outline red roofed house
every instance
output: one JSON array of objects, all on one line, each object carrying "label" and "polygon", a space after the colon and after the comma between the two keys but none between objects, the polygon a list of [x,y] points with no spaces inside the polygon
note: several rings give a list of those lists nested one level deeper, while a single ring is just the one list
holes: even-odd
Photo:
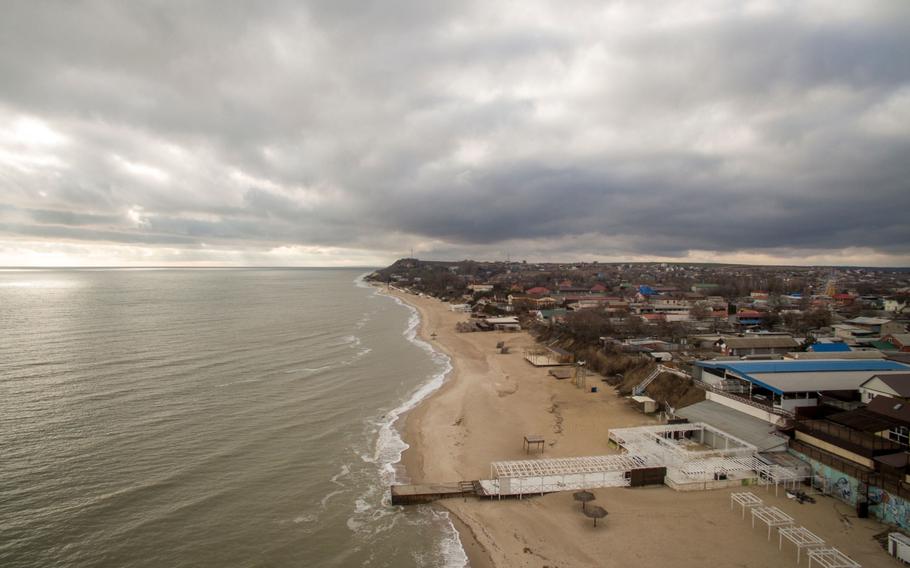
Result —
[{"label": "red roofed house", "polygon": [[537,286],[539,287],[534,287],[526,291],[527,294],[533,296],[542,296],[550,294],[550,290],[548,288]]},{"label": "red roofed house", "polygon": [[838,306],[848,306],[853,304],[856,298],[854,295],[847,293],[834,294],[833,299]]},{"label": "red roofed house", "polygon": [[667,321],[666,314],[662,313],[647,313],[639,316],[647,322],[652,322]]},{"label": "red roofed house", "polygon": [[882,342],[888,343],[896,347],[899,352],[910,352],[910,333],[898,333],[896,334],[890,334],[883,337]]}]

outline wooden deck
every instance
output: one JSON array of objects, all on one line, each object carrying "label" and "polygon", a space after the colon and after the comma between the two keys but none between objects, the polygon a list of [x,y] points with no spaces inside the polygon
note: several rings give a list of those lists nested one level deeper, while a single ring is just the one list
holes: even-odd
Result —
[{"label": "wooden deck", "polygon": [[433,484],[397,485],[391,486],[391,501],[393,505],[408,505],[429,503],[440,499],[461,497],[465,498],[471,496],[481,496],[485,494],[479,481],[462,481],[453,483]]}]

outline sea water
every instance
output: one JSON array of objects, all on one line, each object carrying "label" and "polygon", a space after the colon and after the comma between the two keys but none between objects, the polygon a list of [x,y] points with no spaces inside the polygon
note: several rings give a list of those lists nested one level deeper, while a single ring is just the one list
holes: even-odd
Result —
[{"label": "sea water", "polygon": [[395,466],[405,448],[397,429],[399,417],[441,385],[450,367],[447,358],[416,338],[417,311],[363,283],[362,270],[284,269],[175,269],[109,270],[0,270],[0,566],[9,567],[460,566],[467,561],[448,515],[429,507],[402,509],[388,504],[388,485],[403,475]]}]

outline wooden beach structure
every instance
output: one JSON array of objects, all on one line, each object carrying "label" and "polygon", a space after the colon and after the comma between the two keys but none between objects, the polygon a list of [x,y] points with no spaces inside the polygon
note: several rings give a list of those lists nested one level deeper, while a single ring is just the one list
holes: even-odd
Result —
[{"label": "wooden beach structure", "polygon": [[570,366],[574,364],[574,355],[570,352],[564,349],[553,346],[537,346],[524,349],[524,358],[532,365],[536,367],[547,367]]},{"label": "wooden beach structure", "polygon": [[542,435],[529,434],[524,436],[523,445],[524,450],[525,449],[526,453],[530,453],[532,444],[538,449],[540,453],[543,453],[545,448],[545,439]]}]

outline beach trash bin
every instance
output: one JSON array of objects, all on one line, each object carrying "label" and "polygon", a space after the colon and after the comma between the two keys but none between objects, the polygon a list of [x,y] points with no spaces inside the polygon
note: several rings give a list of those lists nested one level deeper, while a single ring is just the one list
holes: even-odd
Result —
[{"label": "beach trash bin", "polygon": [[591,392],[593,393],[597,393],[598,391],[598,387],[594,386],[595,387],[591,387]]}]

